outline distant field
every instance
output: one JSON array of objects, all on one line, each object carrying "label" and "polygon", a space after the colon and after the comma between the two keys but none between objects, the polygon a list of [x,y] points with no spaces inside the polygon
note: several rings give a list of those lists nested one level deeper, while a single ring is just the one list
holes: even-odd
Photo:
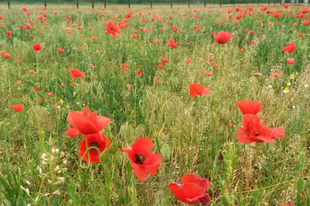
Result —
[{"label": "distant field", "polygon": [[[17,5],[12,3],[10,11],[2,1],[0,10],[0,205],[133,205],[137,206],[198,204],[242,206],[264,205],[277,206],[288,204],[310,206],[309,174],[310,100],[310,72],[309,9],[303,6],[261,5],[211,6],[193,5],[191,9],[184,5],[165,6],[133,5],[130,10],[126,5],[107,5],[107,10],[100,4],[91,9],[91,4],[81,5],[79,9],[71,5],[48,5],[47,10],[41,5]],[[195,174],[204,179],[189,175],[182,179],[182,187],[170,183],[179,183],[185,174]]]}]

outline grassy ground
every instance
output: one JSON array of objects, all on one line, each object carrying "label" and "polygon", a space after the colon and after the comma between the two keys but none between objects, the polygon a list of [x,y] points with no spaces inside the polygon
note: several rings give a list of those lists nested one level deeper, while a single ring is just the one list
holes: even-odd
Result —
[{"label": "grassy ground", "polygon": [[[309,137],[310,119],[309,102],[310,98],[309,27],[300,23],[310,15],[305,13],[305,18],[295,18],[295,14],[306,7],[298,6],[286,9],[281,6],[269,6],[268,10],[281,12],[282,16],[276,20],[273,15],[259,10],[264,5],[254,6],[253,16],[247,15],[239,20],[240,26],[235,25],[237,14],[232,6],[187,9],[183,7],[156,7],[151,10],[147,7],[134,6],[127,27],[115,38],[104,32],[105,23],[115,17],[121,19],[129,12],[127,7],[113,6],[103,11],[99,6],[93,10],[85,6],[78,10],[70,6],[50,6],[43,12],[41,6],[27,6],[27,10],[32,14],[27,18],[19,5],[9,10],[1,6],[0,15],[5,23],[0,29],[0,50],[13,55],[9,60],[0,55],[0,189],[0,202],[4,205],[149,205],[181,205],[166,186],[170,183],[179,182],[184,173],[194,173],[210,180],[211,184],[207,191],[211,197],[211,205],[272,205],[297,204],[299,200],[305,205],[310,195],[309,173],[310,149]],[[70,111],[82,111],[84,106],[112,120],[102,133],[112,141],[112,147],[100,163],[90,165],[80,161],[78,148],[82,137],[67,137],[66,131],[70,126],[65,118]],[[245,99],[261,101],[263,110],[259,117],[269,127],[285,127],[286,138],[277,140],[272,144],[265,143],[244,145],[237,141],[236,132],[243,117],[235,104]],[[139,137],[149,137],[155,144],[153,151],[162,154],[162,161],[156,176],[148,176],[145,181],[139,181],[134,174],[127,156],[120,152],[120,148],[128,148]],[[211,93],[191,99],[188,87],[195,81],[211,89]],[[215,45],[212,31],[229,31],[233,37],[227,44]],[[85,73],[85,78],[72,79],[66,69],[77,68]],[[287,42],[293,42],[298,48],[289,54],[280,51]],[[10,107],[14,104],[24,104],[23,111],[17,113]],[[167,46],[170,37],[180,44],[174,49]],[[161,57],[168,58],[170,63],[163,63],[163,69],[157,69]],[[40,43],[43,49],[36,53],[31,49],[34,43]],[[18,26],[29,24],[28,20],[35,22],[28,31]],[[42,16],[41,11],[48,15],[42,24],[36,17]],[[295,58],[295,64],[289,66],[286,62],[286,58]],[[142,32],[139,27],[152,27],[152,31]],[[232,10],[233,20],[228,19],[227,10]],[[176,34],[169,28],[173,25],[178,25]],[[121,64],[128,64],[128,71],[123,71]],[[245,33],[243,29],[254,30],[255,34]],[[282,75],[277,78],[272,77],[272,71]],[[136,77],[138,67],[142,72],[142,76]],[[12,35],[7,39],[6,30],[12,31]],[[72,28],[69,21],[63,20],[72,16]],[[153,22],[149,21],[155,14],[158,18]],[[215,57],[215,62],[209,62],[208,57]],[[212,72],[214,76],[208,77],[205,72]],[[71,34],[67,34],[65,28],[71,28]],[[40,90],[36,92],[31,88],[38,86]],[[130,38],[137,31],[137,39]],[[65,51],[59,54],[57,48],[61,48]],[[250,6],[240,6],[244,11]],[[219,69],[214,69],[214,64],[219,64]],[[53,92],[53,97],[48,96],[48,92]],[[194,25],[202,30],[198,33]],[[262,77],[254,76],[258,71]],[[139,22],[144,17],[147,22]],[[297,33],[305,33],[301,38]],[[130,91],[126,84],[132,85]],[[239,52],[241,47],[246,53]],[[163,32],[158,28],[167,28]],[[21,85],[15,82],[21,79]],[[186,64],[188,59],[193,63]]]}]

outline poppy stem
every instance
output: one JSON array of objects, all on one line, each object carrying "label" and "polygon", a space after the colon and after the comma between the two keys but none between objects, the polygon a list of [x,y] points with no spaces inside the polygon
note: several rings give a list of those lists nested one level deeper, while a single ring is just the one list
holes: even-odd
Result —
[{"label": "poppy stem", "polygon": [[258,181],[257,183],[259,186],[260,182],[261,168],[259,161],[258,154],[258,144],[256,141],[255,155],[256,153],[256,159],[258,167]]},{"label": "poppy stem", "polygon": [[[80,164],[79,164],[81,168],[86,169],[91,165],[90,161],[89,150],[97,150],[100,156],[100,150],[96,147],[88,147],[83,155],[80,160]],[[88,154],[88,164],[87,166],[83,166],[82,163],[83,160],[86,154]],[[87,146],[87,139],[86,141],[86,148]]]}]

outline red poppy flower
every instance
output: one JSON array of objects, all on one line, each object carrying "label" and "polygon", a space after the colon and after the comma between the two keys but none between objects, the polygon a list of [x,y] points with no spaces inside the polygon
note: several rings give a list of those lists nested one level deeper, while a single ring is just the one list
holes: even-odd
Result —
[{"label": "red poppy flower", "polygon": [[284,47],[283,47],[282,51],[290,53],[294,51],[297,47],[291,42],[290,42],[286,44],[289,45]]},{"label": "red poppy flower", "polygon": [[254,76],[261,77],[263,75],[260,73],[255,73]]},{"label": "red poppy flower", "polygon": [[215,39],[216,39],[214,43],[217,44],[224,44],[228,42],[232,37],[232,36],[229,32],[221,31],[217,33],[217,36],[215,32],[212,33]]},{"label": "red poppy flower", "polygon": [[8,59],[12,57],[10,54],[6,53],[5,55],[4,53],[4,57]]},{"label": "red poppy flower", "polygon": [[154,176],[157,172],[158,167],[159,169],[160,163],[162,158],[161,158],[160,154],[155,153],[151,153],[152,147],[153,149],[153,144],[151,140],[148,138],[144,137],[142,138],[138,138],[135,143],[131,145],[133,149],[121,149],[121,152],[125,152],[127,155],[130,161],[132,167],[135,174],[139,180],[145,180],[147,176],[147,173],[149,173]]},{"label": "red poppy flower", "polygon": [[219,65],[217,64],[215,64],[214,67],[215,69],[219,69]]},{"label": "red poppy flower", "polygon": [[58,48],[58,52],[61,53],[63,52],[63,49],[62,48]]},{"label": "red poppy flower", "polygon": [[162,63],[161,65],[160,63],[157,67],[158,69],[162,69],[163,67]]},{"label": "red poppy flower", "polygon": [[299,33],[298,36],[300,37],[305,35],[303,33]]},{"label": "red poppy flower", "polygon": [[305,26],[307,26],[309,23],[309,21],[305,20],[301,23]]},{"label": "red poppy flower", "polygon": [[169,60],[165,58],[160,58],[160,60],[164,63],[170,62],[169,61]]},{"label": "red poppy flower", "polygon": [[22,8],[23,11],[26,12],[27,12],[27,9],[26,8]]},{"label": "red poppy flower", "polygon": [[21,104],[17,104],[19,105],[12,105],[12,108],[17,112],[18,112],[22,111],[23,107],[23,105]]},{"label": "red poppy flower", "polygon": [[136,39],[137,39],[137,35],[134,34],[130,36],[131,38]]},{"label": "red poppy flower", "polygon": [[295,62],[294,58],[287,58],[287,64],[294,64]]},{"label": "red poppy flower", "polygon": [[274,72],[273,71],[272,76],[276,78],[276,77],[280,77],[282,75],[278,74],[280,73]]},{"label": "red poppy flower", "polygon": [[137,69],[137,75],[139,78],[142,74],[141,69]]},{"label": "red poppy flower", "polygon": [[34,52],[37,52],[41,50],[41,45],[39,44],[34,44],[32,48],[33,48]]},{"label": "red poppy flower", "polygon": [[116,26],[115,25],[113,21],[112,20],[106,23],[106,27],[105,30],[106,28],[106,33],[110,33],[113,37],[114,38],[116,37],[116,33],[119,33],[120,32]]},{"label": "red poppy flower", "polygon": [[7,31],[7,38],[9,38],[10,37],[12,32],[8,30]]},{"label": "red poppy flower", "polygon": [[197,83],[194,83],[190,85],[189,88],[192,100],[196,95],[205,95],[211,92],[212,91],[208,88],[204,88],[201,84]]},{"label": "red poppy flower", "polygon": [[237,133],[237,138],[239,142],[245,144],[249,144],[253,142],[264,142],[273,143],[273,141],[270,136],[270,132],[268,128],[268,127],[261,123],[259,117],[255,115],[250,114],[246,114],[243,118],[242,123],[241,122],[242,127],[238,128]]},{"label": "red poppy flower", "polygon": [[240,110],[243,114],[243,115],[247,114],[251,114],[255,115],[261,111],[262,107],[261,108],[261,103],[259,102],[257,102],[249,100],[244,100],[238,103],[236,103],[236,105]]},{"label": "red poppy flower", "polygon": [[130,90],[131,89],[131,85],[129,84],[127,84],[126,87]]},{"label": "red poppy flower", "polygon": [[169,38],[168,41],[167,46],[171,47],[172,48],[176,48],[178,46],[178,42],[176,42],[171,38]]},{"label": "red poppy flower", "polygon": [[240,52],[245,53],[245,51],[244,50],[240,48]]},{"label": "red poppy flower", "polygon": [[281,13],[276,12],[272,14],[274,15],[273,16],[276,18],[277,18],[281,17]]},{"label": "red poppy flower", "polygon": [[[104,152],[104,150],[106,154],[109,147],[110,147],[111,143],[109,139],[103,135],[99,133],[95,134],[93,134],[85,135],[82,140],[79,149],[79,156],[82,157],[85,162],[95,163],[100,162],[100,158],[99,153],[96,149],[90,149],[86,155],[85,153],[89,147],[95,147],[99,149],[100,153]],[[86,144],[86,137],[87,139],[87,147]],[[84,158],[83,156],[84,154]]]},{"label": "red poppy flower", "polygon": [[122,64],[123,70],[126,71],[128,70],[128,65],[126,64]]},{"label": "red poppy flower", "polygon": [[207,76],[212,76],[214,74],[210,72],[209,72],[205,74],[207,74]]},{"label": "red poppy flower", "polygon": [[288,6],[284,4],[284,6],[283,4],[284,8],[288,8]]},{"label": "red poppy flower", "polygon": [[72,69],[69,69],[70,74],[73,79],[77,78],[78,77],[84,77],[84,73],[76,68]]},{"label": "red poppy flower", "polygon": [[173,183],[168,185],[169,188],[176,198],[181,201],[188,204],[195,204],[204,205],[208,203],[211,199],[211,197],[206,193],[208,186],[209,188],[210,183],[208,179],[202,178],[197,175],[193,174],[185,174],[181,179],[181,184],[177,184]]},{"label": "red poppy flower", "polygon": [[209,61],[213,62],[214,60],[215,62],[215,58],[209,57]]},{"label": "red poppy flower", "polygon": [[269,130],[267,126],[261,123],[259,117],[255,115],[249,114],[247,114],[243,116],[242,124],[241,122],[242,127],[238,128],[237,133],[237,138],[240,143],[246,144],[250,144],[254,142],[261,142],[274,143],[273,139],[278,138],[285,138],[284,129],[282,128],[276,128]]},{"label": "red poppy flower", "polygon": [[79,111],[70,112],[67,118],[68,123],[72,125],[75,128],[70,128],[68,133],[68,130],[67,133],[72,134],[74,133],[77,134],[79,132],[83,134],[92,134],[97,133],[101,131],[107,126],[110,121],[110,119],[106,117],[102,116],[97,116],[97,112],[96,110],[91,113],[90,113],[88,108],[84,107],[83,112]]}]

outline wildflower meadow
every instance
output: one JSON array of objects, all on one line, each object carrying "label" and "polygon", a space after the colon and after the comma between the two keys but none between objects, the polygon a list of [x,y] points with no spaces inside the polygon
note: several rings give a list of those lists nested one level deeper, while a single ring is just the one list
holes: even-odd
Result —
[{"label": "wildflower meadow", "polygon": [[178,5],[173,7],[134,5],[130,8],[119,5],[91,7],[83,4],[78,8],[73,5],[20,5],[7,9],[6,4],[0,6],[0,206],[55,206],[59,205],[88,206],[150,206],[191,205],[234,206],[310,206],[310,109],[310,24],[310,11],[306,5],[216,5],[187,7]]}]

